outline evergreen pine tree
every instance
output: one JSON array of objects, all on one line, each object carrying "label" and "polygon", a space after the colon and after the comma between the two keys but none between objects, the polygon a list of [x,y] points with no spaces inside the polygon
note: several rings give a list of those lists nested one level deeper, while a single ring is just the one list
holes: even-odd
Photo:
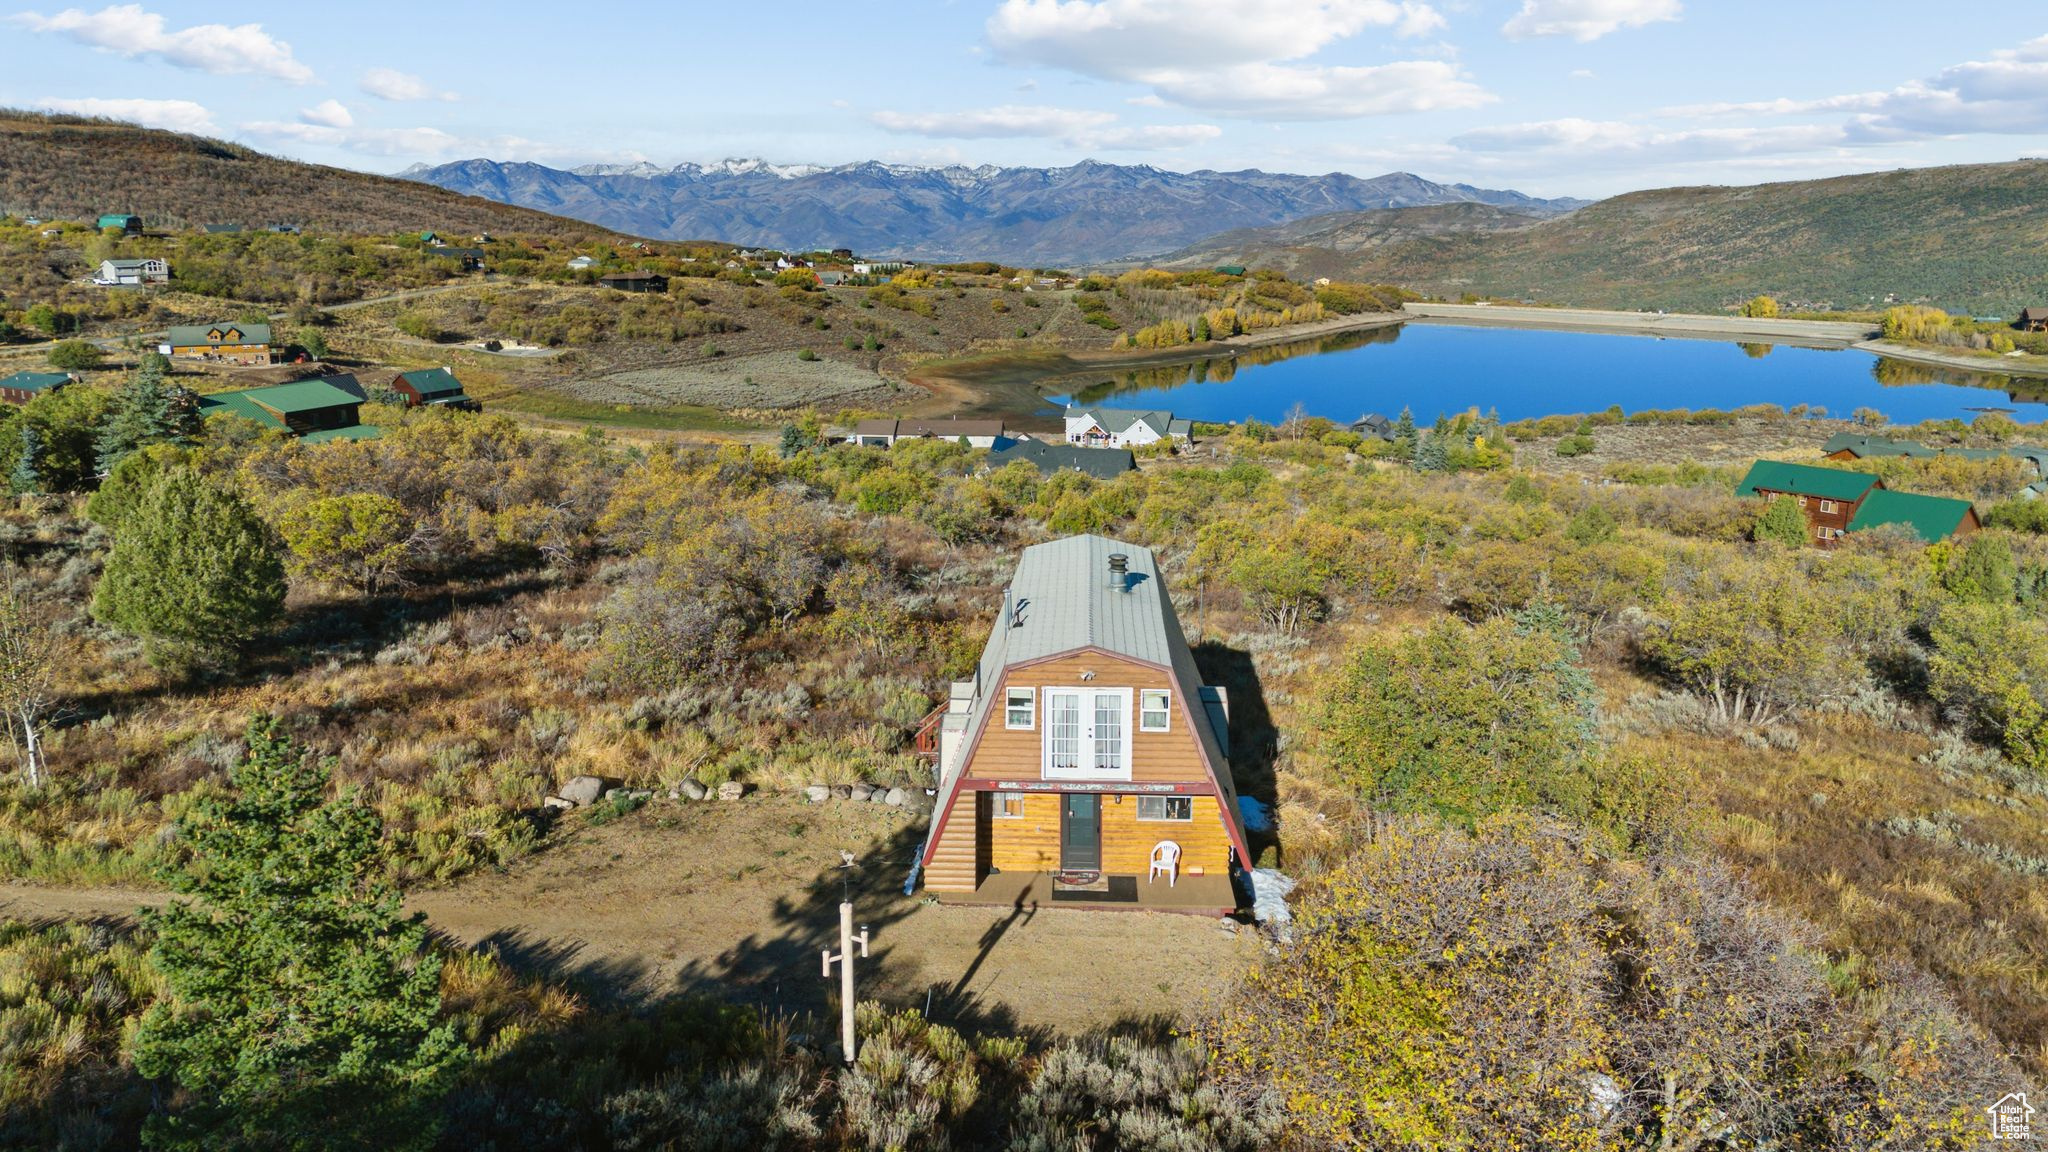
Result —
[{"label": "evergreen pine tree", "polygon": [[44,449],[41,433],[34,424],[25,420],[21,422],[19,453],[9,477],[9,490],[17,495],[34,493],[42,490],[42,479],[40,470]]},{"label": "evergreen pine tree", "polygon": [[1413,457],[1413,465],[1419,472],[1442,472],[1451,470],[1448,448],[1444,437],[1433,432],[1420,436],[1416,442]]},{"label": "evergreen pine tree", "polygon": [[119,462],[138,449],[156,443],[189,441],[197,431],[197,399],[182,388],[167,388],[162,381],[167,361],[157,353],[145,354],[134,377],[115,399],[113,410],[95,441],[96,463],[101,476],[108,475]]},{"label": "evergreen pine tree", "polygon": [[151,954],[167,990],[145,1015],[134,1041],[135,1066],[146,1076],[172,1078],[187,1094],[177,1107],[150,1119],[145,1140],[157,1148],[428,1148],[436,1137],[435,1103],[466,1053],[441,1014],[440,960],[428,950],[424,917],[403,915],[398,892],[375,880],[383,828],[375,812],[354,796],[326,800],[329,769],[283,736],[274,720],[260,715],[249,724],[247,757],[229,773],[233,796],[206,795],[179,822],[188,857],[160,872],[171,891],[186,897],[146,916],[156,938]]},{"label": "evergreen pine tree", "polygon": [[1410,455],[1414,453],[1417,442],[1417,431],[1411,410],[1404,406],[1395,425],[1393,442],[1402,453]]},{"label": "evergreen pine tree", "polygon": [[282,557],[273,533],[238,494],[184,468],[172,468],[155,478],[130,513],[121,517],[103,575],[94,595],[93,613],[99,619],[143,638],[152,662],[174,666],[229,657],[281,617],[285,592]]}]

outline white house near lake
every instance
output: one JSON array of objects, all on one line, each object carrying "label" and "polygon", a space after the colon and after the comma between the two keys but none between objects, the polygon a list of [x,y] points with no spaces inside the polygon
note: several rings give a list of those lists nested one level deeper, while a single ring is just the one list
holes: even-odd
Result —
[{"label": "white house near lake", "polygon": [[1182,443],[1191,443],[1191,420],[1174,418],[1170,412],[1161,410],[1133,410],[1069,406],[1065,411],[1065,437],[1068,442],[1092,447],[1135,448],[1169,439]]}]

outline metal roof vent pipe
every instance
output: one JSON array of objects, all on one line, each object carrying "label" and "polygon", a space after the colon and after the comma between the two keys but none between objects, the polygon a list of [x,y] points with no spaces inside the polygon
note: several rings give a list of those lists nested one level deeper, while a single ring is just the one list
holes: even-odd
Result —
[{"label": "metal roof vent pipe", "polygon": [[1108,565],[1110,585],[1120,591],[1129,592],[1128,572],[1128,555],[1121,553],[1113,553],[1108,556]]}]

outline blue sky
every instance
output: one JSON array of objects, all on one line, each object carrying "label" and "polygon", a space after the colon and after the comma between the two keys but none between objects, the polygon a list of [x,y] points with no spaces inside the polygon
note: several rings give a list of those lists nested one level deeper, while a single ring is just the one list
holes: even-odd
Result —
[{"label": "blue sky", "polygon": [[112,6],[0,8],[0,105],[97,113],[233,139],[276,153],[376,172],[478,156],[552,163],[705,161],[758,156],[780,163],[894,162],[1059,165],[1089,158],[1170,168],[1416,174],[1553,195],[1594,196],[1679,183],[1739,183],[2048,154],[2048,15],[2014,3],[1985,9],[1986,19],[1946,19],[1921,3],[1814,0],[928,0],[655,4],[192,4],[165,1]]}]

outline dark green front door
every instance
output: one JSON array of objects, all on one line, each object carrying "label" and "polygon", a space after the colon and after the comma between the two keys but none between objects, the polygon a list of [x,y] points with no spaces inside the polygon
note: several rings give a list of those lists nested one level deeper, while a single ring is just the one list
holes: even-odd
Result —
[{"label": "dark green front door", "polygon": [[1061,870],[1067,872],[1098,872],[1101,867],[1101,847],[1100,796],[1092,793],[1071,793],[1064,796],[1061,829]]}]

